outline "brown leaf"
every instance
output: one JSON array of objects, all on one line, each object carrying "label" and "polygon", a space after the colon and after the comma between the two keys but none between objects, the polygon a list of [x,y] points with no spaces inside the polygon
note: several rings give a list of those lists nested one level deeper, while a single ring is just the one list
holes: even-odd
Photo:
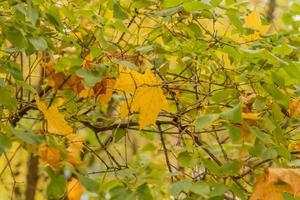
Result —
[{"label": "brown leaf", "polygon": [[283,192],[287,192],[295,196],[300,196],[300,169],[273,168],[269,168],[265,170],[265,174],[257,178],[257,180],[255,188],[250,200],[283,200],[282,193]]},{"label": "brown leaf", "polygon": [[105,77],[101,82],[96,84],[93,88],[95,94],[101,104],[107,104],[111,99],[113,92],[113,90],[116,80],[112,78],[108,77]]},{"label": "brown leaf", "polygon": [[82,82],[82,78],[75,76],[70,76],[66,75],[62,72],[58,72],[58,74],[55,69],[55,65],[53,62],[49,62],[44,65],[46,76],[48,81],[48,85],[55,91],[60,90],[69,89],[73,91],[77,94],[79,94],[84,88],[84,86]]}]

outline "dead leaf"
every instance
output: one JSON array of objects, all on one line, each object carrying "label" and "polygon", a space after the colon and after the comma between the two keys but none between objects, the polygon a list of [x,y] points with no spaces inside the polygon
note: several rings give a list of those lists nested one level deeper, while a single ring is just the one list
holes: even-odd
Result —
[{"label": "dead leaf", "polygon": [[75,76],[69,76],[62,72],[58,72],[58,74],[55,69],[55,63],[51,62],[47,62],[49,63],[44,64],[45,73],[48,81],[48,85],[53,89],[53,91],[68,89],[72,90],[73,91],[77,94],[79,94],[84,88],[82,81],[82,78]]},{"label": "dead leaf", "polygon": [[111,100],[115,83],[116,83],[116,80],[111,78],[104,78],[100,83],[95,85],[94,87],[94,91],[98,97],[99,102],[104,105],[105,104],[106,104]]},{"label": "dead leaf", "polygon": [[168,108],[168,103],[166,98],[161,87],[161,82],[153,74],[150,69],[146,70],[145,74],[142,74],[128,68],[124,67],[120,67],[119,71],[120,75],[117,80],[114,89],[122,93],[123,92],[132,94],[132,98],[127,100],[129,101],[123,104],[122,108],[123,108],[122,115],[126,115],[128,113],[139,112],[139,123],[141,129],[147,125],[154,124],[158,115],[160,111],[164,109],[167,110]]},{"label": "dead leaf", "polygon": [[76,178],[73,178],[68,182],[67,193],[68,200],[80,200],[81,197],[84,191],[83,187],[80,183]]},{"label": "dead leaf", "polygon": [[300,196],[300,169],[296,169],[276,168],[269,168],[265,170],[265,174],[257,178],[257,180],[255,188],[250,200],[283,200],[282,193],[282,192],[286,191],[295,196]]}]

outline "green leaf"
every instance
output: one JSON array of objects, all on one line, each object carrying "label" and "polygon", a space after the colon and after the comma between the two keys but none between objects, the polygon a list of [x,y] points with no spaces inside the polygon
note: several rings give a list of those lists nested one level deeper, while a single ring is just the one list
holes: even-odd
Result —
[{"label": "green leaf", "polygon": [[185,2],[183,5],[184,9],[189,12],[192,12],[206,9],[210,9],[211,7],[210,5],[199,1],[192,1],[190,2]]},{"label": "green leaf", "polygon": [[27,143],[32,145],[36,145],[41,144],[43,140],[42,141],[42,136],[37,135],[29,132],[28,131],[24,131],[13,128],[11,128],[12,133],[19,139]]},{"label": "green leaf", "polygon": [[221,170],[222,174],[228,176],[233,175],[239,172],[241,165],[240,161],[236,160],[231,160],[233,161],[229,161],[225,163],[220,167],[220,172]]},{"label": "green leaf", "polygon": [[[293,78],[300,79],[300,63],[298,62],[289,62],[288,65],[283,66],[283,68],[288,75]],[[278,73],[280,73],[279,71]]]},{"label": "green leaf", "polygon": [[249,149],[249,153],[252,155],[261,157],[263,159],[273,159],[277,157],[277,151],[274,149],[268,148],[262,143],[257,140],[256,141],[253,147]]},{"label": "green leaf", "polygon": [[139,186],[136,191],[138,199],[137,197],[137,199],[140,200],[153,200],[153,196],[152,196],[150,188],[145,184],[144,184],[140,186]]},{"label": "green leaf", "polygon": [[154,49],[152,45],[147,45],[145,46],[140,46],[136,48],[136,50],[143,54],[147,53],[153,50]]},{"label": "green leaf", "polygon": [[204,182],[196,181],[198,182],[192,183],[192,186],[190,187],[190,191],[194,193],[202,196],[203,197],[207,197],[208,193],[210,192],[210,188],[208,184]]},{"label": "green leaf", "polygon": [[254,129],[250,129],[250,132],[263,142],[267,144],[269,144],[273,143],[273,142],[269,135],[268,135],[262,131],[258,128],[257,127],[253,130]]},{"label": "green leaf", "polygon": [[265,90],[276,100],[276,102],[283,106],[287,109],[289,105],[289,99],[286,94],[282,92],[276,87],[272,84],[268,84],[264,83],[262,85]]},{"label": "green leaf", "polygon": [[13,95],[13,91],[11,86],[8,86],[4,85],[4,81],[0,78],[0,92],[1,96],[0,101],[0,106],[1,104],[11,111],[16,111],[17,109],[17,103],[16,99],[12,97]]},{"label": "green leaf", "polygon": [[76,75],[84,79],[84,83],[89,87],[93,87],[94,85],[102,80],[102,74],[97,71],[89,70],[82,68],[76,71]]},{"label": "green leaf", "polygon": [[6,30],[5,34],[8,41],[12,43],[13,46],[19,49],[24,49],[27,45],[27,41],[25,37],[22,32],[15,28],[8,28],[10,29]]},{"label": "green leaf", "polygon": [[2,69],[7,72],[11,75],[12,75],[15,80],[21,81],[23,80],[23,76],[20,70],[20,65],[14,62],[8,62],[7,65],[3,64],[2,67],[0,64],[0,69]]},{"label": "green leaf", "polygon": [[222,174],[221,170],[220,172],[220,167],[214,162],[212,160],[203,158],[202,160],[201,158],[201,160],[203,164],[207,169],[213,173],[217,174],[215,175],[221,176]]},{"label": "green leaf", "polygon": [[241,104],[238,104],[231,109],[225,112],[221,113],[222,118],[223,118],[230,121],[234,122],[238,122],[237,123],[242,121],[242,108]]},{"label": "green leaf", "polygon": [[233,142],[237,142],[241,140],[243,136],[243,132],[241,128],[234,126],[227,124],[229,125],[226,125],[228,129],[229,133],[229,135],[231,139]]},{"label": "green leaf", "polygon": [[170,192],[173,197],[177,197],[180,193],[182,191],[189,191],[190,186],[191,188],[191,183],[189,181],[185,180],[181,181],[175,182],[170,185]]},{"label": "green leaf", "polygon": [[155,16],[160,17],[164,17],[173,15],[177,13],[183,9],[184,8],[180,5],[181,6],[178,6],[162,10],[155,13]]},{"label": "green leaf", "polygon": [[227,10],[226,14],[229,19],[234,26],[239,30],[242,30],[243,23],[242,22],[240,19],[239,15],[236,10],[230,9],[228,10]]},{"label": "green leaf", "polygon": [[282,44],[280,45],[279,45],[273,48],[272,53],[276,54],[277,55],[288,55],[292,53],[296,48],[296,47],[286,44]]},{"label": "green leaf", "polygon": [[114,200],[135,200],[135,193],[133,193],[133,191],[125,187],[121,186],[117,186],[113,188],[109,191],[111,198],[109,199]]},{"label": "green leaf", "polygon": [[183,167],[189,167],[193,165],[193,159],[189,152],[185,151],[183,152],[182,152],[178,155],[177,160],[178,160],[178,164]]},{"label": "green leaf", "polygon": [[202,117],[197,117],[195,120],[195,126],[197,130],[198,130],[202,129],[206,127],[215,121],[219,118],[219,114],[207,114],[209,115],[200,116]]},{"label": "green leaf", "polygon": [[124,24],[121,20],[116,20],[113,24],[113,26],[115,29],[120,31],[123,32],[130,34],[132,33],[129,31],[129,30]]},{"label": "green leaf", "polygon": [[227,190],[228,192],[228,187],[222,183],[216,183],[214,186],[214,188],[212,192],[210,192],[209,196],[210,198],[218,196],[220,196],[224,195]]},{"label": "green leaf", "polygon": [[146,8],[152,5],[152,2],[147,0],[135,0],[133,4],[133,8]]},{"label": "green leaf", "polygon": [[8,136],[1,133],[0,134],[0,155],[7,149],[11,147],[11,141],[9,137]]},{"label": "green leaf", "polygon": [[113,14],[114,18],[115,18],[119,19],[124,20],[128,18],[128,14],[126,12],[119,4],[115,3],[113,7]]},{"label": "green leaf", "polygon": [[117,142],[121,140],[126,134],[126,130],[124,129],[118,128],[116,131],[114,139],[115,139],[115,142]]},{"label": "green leaf", "polygon": [[222,1],[223,0],[211,0],[210,3],[212,5],[216,7],[219,6]]},{"label": "green leaf", "polygon": [[47,187],[47,195],[48,199],[58,199],[62,197],[65,194],[67,186],[67,182],[64,176],[59,174],[55,172],[49,167],[46,169],[50,178],[50,181]]},{"label": "green leaf", "polygon": [[53,5],[51,6],[49,6],[51,7],[47,9],[46,17],[47,16],[49,22],[53,24],[57,30],[61,30],[62,28],[62,24],[60,16],[59,8]]},{"label": "green leaf", "polygon": [[36,7],[33,5],[31,0],[27,0],[28,10],[28,17],[30,20],[33,26],[35,26],[39,18],[39,13]]},{"label": "green leaf", "polygon": [[15,82],[24,89],[29,91],[33,93],[33,94],[37,94],[37,93],[36,89],[24,81],[15,80],[17,81]]},{"label": "green leaf", "polygon": [[27,39],[29,40],[29,41],[37,51],[42,51],[48,48],[47,42],[41,37],[34,37],[32,38]]},{"label": "green leaf", "polygon": [[99,188],[99,183],[96,181],[86,176],[78,175],[78,178],[80,182],[88,191],[93,192],[97,192]]}]

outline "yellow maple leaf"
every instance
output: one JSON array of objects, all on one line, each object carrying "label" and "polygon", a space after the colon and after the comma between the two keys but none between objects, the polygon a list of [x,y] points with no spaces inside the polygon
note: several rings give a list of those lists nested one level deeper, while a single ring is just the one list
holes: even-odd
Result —
[{"label": "yellow maple leaf", "polygon": [[37,147],[38,154],[40,155],[41,160],[49,164],[54,170],[58,171],[60,167],[59,162],[60,164],[61,156],[60,151],[57,149],[49,146],[45,144],[42,144]]},{"label": "yellow maple leaf", "polygon": [[160,85],[161,85],[161,81],[156,78],[150,69],[146,69],[145,74],[142,74],[128,68],[120,67],[119,71],[120,75],[116,81],[115,90],[123,92],[132,94],[131,99],[121,105],[122,111],[121,115],[125,115],[129,112],[139,112],[139,123],[141,129],[147,125],[155,124],[157,116],[161,110],[168,110],[168,105],[167,100]]},{"label": "yellow maple leaf", "polygon": [[40,101],[40,97],[38,95],[36,98],[36,103],[39,110],[42,111],[47,121],[48,129],[49,132],[55,134],[59,135],[63,135],[72,134],[73,132],[73,130],[68,124],[65,120],[63,115],[59,112],[56,106],[49,106],[51,107],[47,108],[46,104]]},{"label": "yellow maple leaf", "polygon": [[84,191],[83,187],[82,186],[79,181],[75,178],[73,178],[68,182],[67,193],[68,200],[80,200],[81,197]]},{"label": "yellow maple leaf", "polygon": [[255,30],[256,31],[252,34],[248,35],[245,37],[247,41],[257,40],[261,38],[260,35],[267,34],[268,30],[269,32],[270,25],[262,25],[260,17],[256,10],[253,10],[251,13],[244,18],[245,20],[245,27],[251,29]]},{"label": "yellow maple leaf", "polygon": [[251,200],[283,200],[282,193],[283,192],[285,191],[290,193],[295,196],[299,197],[300,193],[300,170],[298,169],[275,168],[268,168],[262,176],[258,177],[254,191],[250,199]]}]

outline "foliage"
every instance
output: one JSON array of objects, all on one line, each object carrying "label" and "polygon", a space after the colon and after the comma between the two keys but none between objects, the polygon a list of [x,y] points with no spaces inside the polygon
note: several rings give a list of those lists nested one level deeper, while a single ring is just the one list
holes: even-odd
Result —
[{"label": "foliage", "polygon": [[[300,4],[295,1],[280,1],[274,6],[271,1],[256,3],[251,1],[233,0],[96,0],[86,1],[8,0],[0,2],[0,182],[1,195],[5,199],[60,199],[79,200],[81,196],[91,199],[131,200],[174,199],[254,199],[282,199],[287,200],[299,198],[299,171],[300,81],[300,25],[299,20]],[[263,8],[269,6],[267,14]]]}]

